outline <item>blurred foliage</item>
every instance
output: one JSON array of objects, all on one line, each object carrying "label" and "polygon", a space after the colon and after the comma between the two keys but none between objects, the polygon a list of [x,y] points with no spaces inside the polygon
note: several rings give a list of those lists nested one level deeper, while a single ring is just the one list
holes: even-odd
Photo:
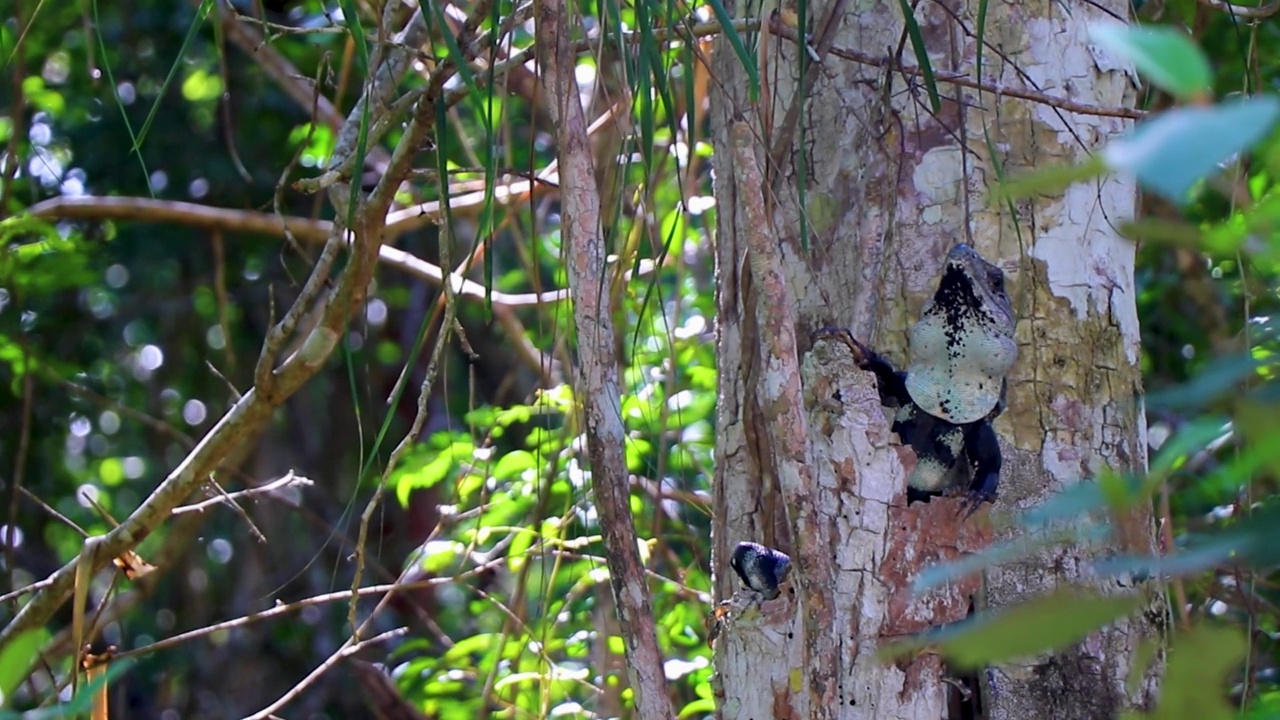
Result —
[{"label": "blurred foliage", "polygon": [[[347,28],[377,33],[373,16],[350,22],[356,3],[233,3],[237,11],[272,23],[261,46],[239,46],[217,20],[226,5],[139,1],[86,4],[22,3],[1,28],[0,143],[6,146],[0,258],[0,458],[14,541],[3,559],[11,587],[23,587],[78,555],[83,535],[107,531],[86,495],[120,518],[133,510],[252,381],[252,368],[272,313],[295,295],[311,263],[279,238],[160,222],[52,221],[23,213],[50,197],[113,196],[192,202],[220,208],[329,219],[332,209],[287,183],[315,175],[335,146],[335,129],[281,89],[266,63],[290,64],[289,79],[311,93],[311,77],[344,114],[361,94],[366,56]],[[477,717],[487,711],[562,715],[577,706],[624,705],[625,670],[569,386],[574,327],[564,302],[491,307],[484,299],[460,298],[465,350],[451,343],[428,399],[428,429],[391,478],[394,499],[374,518],[366,579],[385,584],[403,569],[435,579],[429,591],[399,593],[373,629],[409,625],[410,639],[375,656],[406,698],[438,717]],[[599,150],[631,159],[601,180],[610,192],[604,209],[619,276],[612,303],[621,328],[628,466],[636,476],[634,511],[647,549],[668,672],[688,713],[708,710],[710,665],[703,616],[710,599],[706,544],[715,386],[709,147],[682,110],[705,100],[705,87],[695,90],[688,47],[660,45],[649,31],[644,54],[606,45],[595,57],[588,113],[601,116],[624,76],[649,87],[621,133],[605,134]],[[282,410],[269,435],[229,463],[217,478],[228,491],[261,484],[294,469],[317,485],[244,505],[269,542],[259,546],[236,514],[219,509],[166,523],[139,550],[162,568],[157,581],[120,588],[104,572],[90,592],[90,610],[106,599],[122,609],[106,621],[102,639],[127,651],[184,631],[350,586],[355,519],[391,449],[408,428],[439,321],[439,288],[384,265],[367,307],[329,367]],[[565,287],[556,202],[539,193],[504,207],[493,200],[504,173],[537,173],[555,157],[543,97],[514,70],[506,85],[465,77],[471,94],[445,117],[419,166],[448,176],[400,188],[402,203],[428,202],[481,189],[485,199],[451,210],[448,235],[433,226],[398,237],[395,246],[433,263],[466,261],[470,276],[499,292],[530,293]],[[239,717],[278,697],[347,637],[342,598],[270,621],[142,655],[112,690],[117,707],[140,717]],[[48,697],[71,660],[65,653],[46,653],[45,664],[20,685],[29,667],[3,661],[4,704],[26,708]],[[357,717],[370,711],[339,668],[289,709],[312,716]],[[614,6],[599,20],[613,35],[651,9]],[[363,183],[377,181],[375,154],[395,146],[396,128],[368,152]],[[437,59],[458,52],[439,29],[452,20],[431,14]],[[495,36],[516,5],[504,0],[479,30]],[[532,44],[531,23],[509,28],[514,50]],[[423,87],[427,71],[420,66],[401,88]],[[404,397],[387,406],[406,361]]]},{"label": "blurred foliage", "polygon": [[[263,63],[216,26],[224,5],[135,0],[112,3],[21,3],[0,28],[0,145],[0,457],[6,504],[3,564],[11,589],[37,580],[78,555],[83,535],[107,531],[86,495],[120,518],[133,510],[252,382],[253,363],[276,308],[293,298],[311,263],[281,238],[159,222],[51,221],[24,213],[52,197],[109,196],[157,199],[326,219],[332,209],[287,183],[315,175],[335,146],[336,130],[284,91]],[[1153,115],[1086,170],[1134,172],[1157,197],[1128,231],[1142,242],[1137,272],[1153,462],[1148,476],[1104,475],[1020,520],[1061,540],[1105,542],[1107,509],[1155,497],[1176,552],[1167,558],[1110,558],[1098,571],[1121,578],[1172,577],[1177,605],[1165,698],[1151,717],[1224,717],[1228,701],[1260,718],[1280,714],[1275,567],[1275,376],[1280,147],[1275,96],[1229,99],[1275,86],[1280,62],[1259,49],[1280,46],[1276,22],[1246,24],[1188,1],[1161,3],[1161,24],[1195,28],[1194,43],[1171,31],[1105,37],[1161,90],[1188,102],[1206,101],[1207,84],[1222,103],[1165,110],[1169,96],[1151,92]],[[570,385],[574,325],[564,302],[497,307],[463,296],[458,312],[466,342],[450,344],[428,399],[428,428],[390,478],[392,496],[372,528],[373,582],[390,582],[402,569],[431,585],[396,595],[375,630],[407,625],[411,636],[379,657],[403,697],[436,718],[575,716],[583,708],[614,714],[626,706],[625,670]],[[604,38],[578,68],[590,119],[603,116],[624,89],[636,103],[596,139],[602,184],[623,370],[622,404],[633,505],[650,571],[660,641],[682,716],[703,716],[713,708],[704,615],[709,608],[709,501],[716,380],[709,229],[714,225],[704,107],[707,90],[687,44],[660,41],[658,31],[692,15],[683,4],[578,3],[585,27]],[[140,549],[162,568],[156,581],[120,588],[99,577],[90,606],[112,599],[102,638],[124,649],[351,585],[355,508],[362,507],[392,445],[409,429],[443,301],[436,286],[384,265],[368,304],[330,366],[281,411],[268,436],[230,461],[218,479],[229,491],[263,483],[294,469],[317,484],[244,505],[269,542],[257,544],[240,516],[221,508],[166,523]],[[543,100],[518,68],[497,84],[479,72],[456,80],[469,94],[445,117],[419,166],[438,175],[399,189],[406,205],[481,191],[483,200],[451,211],[446,234],[432,225],[399,238],[395,246],[433,263],[466,261],[470,277],[506,294],[564,288],[556,201],[538,192],[505,206],[494,199],[500,175],[541,171],[555,156]],[[113,702],[138,717],[239,717],[278,697],[348,637],[341,599],[139,656],[127,673],[114,673]],[[351,40],[351,27],[373,34],[374,18],[350,22],[357,3],[243,1],[230,4],[271,23],[260,51],[292,66],[291,80],[311,88],[311,77],[344,114],[360,95],[369,48]],[[1062,645],[1132,609],[1127,601],[1062,594],[920,639],[974,665]],[[27,680],[30,657],[0,656],[0,690],[11,707],[32,707],[53,693],[71,658],[48,651]],[[299,716],[363,716],[365,700],[339,668],[289,708]],[[1026,552],[1023,543],[926,573],[921,587]],[[439,29],[456,20],[432,9],[436,60],[458,53]],[[376,157],[400,137],[394,128],[366,158],[363,183],[377,182]],[[480,32],[497,34],[516,5],[500,1]],[[531,44],[531,22],[511,25],[511,51]],[[404,84],[421,88],[427,71],[419,67]],[[388,404],[403,370],[409,390]],[[716,1],[698,19],[725,13]]]}]

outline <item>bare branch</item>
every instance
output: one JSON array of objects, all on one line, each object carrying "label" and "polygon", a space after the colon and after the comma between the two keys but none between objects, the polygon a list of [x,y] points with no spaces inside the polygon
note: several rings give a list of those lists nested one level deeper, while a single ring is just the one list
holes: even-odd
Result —
[{"label": "bare branch", "polygon": [[[1022,99],[1076,113],[1086,115],[1140,119],[1146,116],[1147,112],[1125,107],[1106,107],[1083,104],[1037,91],[1010,87],[997,83],[971,79],[967,74],[935,71],[933,76],[937,82],[943,82],[970,88],[984,90],[994,94]],[[850,61],[879,68],[889,68],[908,76],[922,76],[923,72],[919,68],[903,65],[887,55],[876,55],[834,46],[829,49],[829,54]],[[800,40],[796,30],[783,22],[775,15],[769,22],[769,32],[797,44]],[[1200,0],[1204,2],[1215,2],[1218,0]]]},{"label": "bare branch", "polygon": [[[172,511],[202,485],[225,457],[243,442],[257,435],[265,426],[277,407],[317,373],[336,347],[354,308],[363,305],[383,240],[384,222],[391,194],[374,194],[355,218],[348,261],[332,293],[319,302],[320,319],[301,346],[281,367],[271,372],[270,392],[260,392],[256,387],[247,391],[134,512],[109,533],[86,540],[87,569],[96,571],[127,550],[132,549],[169,518]],[[78,556],[48,577],[49,583],[37,591],[0,633],[0,652],[26,630],[44,625],[70,595],[81,560]],[[406,131],[378,188],[396,187],[412,168],[408,161],[424,141],[423,135]],[[330,239],[345,236],[341,226],[336,225]],[[379,73],[379,82],[395,82],[388,73]],[[308,284],[327,271],[317,267]],[[431,108],[418,107],[419,114],[432,115]]]},{"label": "bare branch", "polygon": [[241,498],[251,498],[260,495],[275,495],[275,491],[297,486],[302,487],[311,487],[315,482],[305,477],[297,476],[291,471],[280,478],[264,485],[230,493],[225,493],[207,500],[174,508],[170,514],[175,516],[193,512],[203,512],[208,508],[233,502]]},{"label": "bare branch", "polygon": [[1254,7],[1237,5],[1220,0],[1199,0],[1200,4],[1212,9],[1230,14],[1236,17],[1254,21],[1268,18],[1280,11],[1280,0],[1273,0],[1265,5]]},{"label": "bare branch", "polygon": [[[300,241],[323,242],[335,226],[332,222],[290,217],[283,221],[272,214],[210,207],[193,203],[129,197],[61,196],[40,202],[27,210],[36,217],[78,220],[120,220],[177,224],[242,233],[260,234],[283,237],[286,226]],[[493,303],[514,308],[560,302],[569,296],[565,290],[540,293],[505,293],[453,274],[454,292],[460,296],[480,300],[490,297]],[[379,250],[379,261],[437,285],[443,283],[444,273],[442,269],[405,251],[384,245]],[[386,238],[390,240],[407,231],[439,220],[444,214],[441,203],[434,201],[390,214],[397,220],[386,228]],[[526,181],[515,181],[495,189],[495,203],[516,203],[539,184]],[[451,197],[449,204],[452,212],[476,209],[484,202],[483,190]]]},{"label": "bare branch", "polygon": [[601,300],[607,297],[605,251],[601,229],[600,202],[585,119],[577,87],[570,15],[564,0],[544,0],[535,8],[538,53],[542,71],[539,78],[547,93],[559,151],[562,210],[561,235],[573,299],[573,311],[577,329],[579,358],[575,396],[581,404],[593,487],[625,649],[630,685],[636,697],[637,716],[645,718],[675,717],[666,688],[662,655],[657,642],[651,603],[630,506],[630,485],[623,451],[626,439],[621,417],[612,314]]}]

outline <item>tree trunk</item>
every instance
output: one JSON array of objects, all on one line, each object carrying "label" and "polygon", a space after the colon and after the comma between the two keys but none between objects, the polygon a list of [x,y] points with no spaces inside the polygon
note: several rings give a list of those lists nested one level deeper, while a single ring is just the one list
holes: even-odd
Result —
[{"label": "tree trunk", "polygon": [[[1146,461],[1132,247],[1115,229],[1134,214],[1137,189],[1127,178],[1075,184],[1063,193],[1010,204],[988,200],[999,178],[1081,159],[1132,125],[1133,76],[1087,44],[1087,25],[1128,17],[1124,0],[1074,5],[1069,14],[1053,3],[989,3],[981,65],[986,90],[944,80],[976,77],[978,2],[920,2],[915,11],[938,83],[942,111],[933,113],[897,3],[857,4],[825,0],[808,6],[810,42],[822,61],[809,64],[807,92],[800,93],[797,45],[777,34],[743,36],[763,79],[759,104],[748,101],[748,74],[724,38],[714,46],[712,108],[717,200],[718,340],[720,382],[713,532],[717,598],[729,598],[740,586],[727,562],[737,541],[757,541],[792,554],[794,593],[763,604],[761,614],[739,613],[715,640],[721,717],[953,718],[943,662],[930,652],[892,665],[873,657],[884,641],[964,618],[970,609],[1013,605],[1064,585],[1092,584],[1102,592],[1145,593],[1147,610],[1105,628],[1067,650],[985,672],[981,712],[992,718],[1108,718],[1153,701],[1158,663],[1130,690],[1124,685],[1141,641],[1159,636],[1165,604],[1161,589],[1098,582],[1087,575],[1098,550],[1063,546],[912,598],[909,586],[922,568],[1012,537],[1010,513],[1041,504],[1049,495],[1105,469],[1143,471]],[[968,520],[957,519],[957,499],[905,505],[905,464],[914,461],[890,431],[870,374],[857,369],[846,347],[810,338],[821,326],[844,326],[901,366],[906,364],[906,332],[934,290],[947,250],[964,241],[1004,270],[1018,316],[1019,359],[1009,378],[1008,408],[996,422],[1005,461],[998,501]],[[1153,515],[1146,507],[1115,522],[1114,552],[1154,553]],[[754,158],[734,154],[733,128],[741,117],[756,135]],[[799,420],[791,419],[786,390],[796,379],[803,388]],[[995,87],[1064,99],[1055,104],[994,94]],[[889,51],[908,73],[872,62]],[[808,447],[788,447],[788,435],[803,431]],[[751,240],[764,235],[775,249],[761,254]],[[770,285],[770,253],[783,288]],[[753,171],[764,174],[763,192],[751,185]],[[792,364],[783,346],[793,331]],[[781,337],[780,317],[795,323]]]}]

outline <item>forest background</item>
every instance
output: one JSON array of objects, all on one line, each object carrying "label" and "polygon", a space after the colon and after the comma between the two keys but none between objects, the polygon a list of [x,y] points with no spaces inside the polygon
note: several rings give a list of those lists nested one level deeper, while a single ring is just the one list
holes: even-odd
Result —
[{"label": "forest background", "polygon": [[[633,517],[667,694],[681,718],[713,713],[711,495],[717,433],[715,204],[709,100],[719,79],[705,61],[712,49],[762,69],[761,23],[774,23],[773,43],[797,35],[787,20],[717,2],[475,3],[422,6],[419,35],[396,35],[414,8],[395,2],[10,2],[0,29],[0,381],[0,469],[6,605],[0,612],[0,692],[8,709],[68,700],[75,645],[111,646],[110,707],[128,717],[237,718],[285,706],[290,717],[616,717],[634,704],[629,621],[619,623],[608,570],[624,551],[609,543],[618,508],[593,495],[587,434],[598,429],[589,390],[607,387],[581,368],[614,357],[627,484],[622,505]],[[1267,96],[1280,80],[1280,3],[1247,8],[1209,0],[1134,4],[1136,20],[1191,39],[1115,37],[1109,47],[1139,69],[1138,125],[1178,107],[1205,110],[1175,134],[1189,150],[1008,178],[1008,203],[1115,170],[1137,174],[1147,193],[1128,235],[1140,240],[1134,274],[1152,472],[1058,497],[1046,512],[1060,517],[1152,502],[1163,552],[1185,551],[1158,572],[1173,599],[1164,707],[1197,707],[1195,717],[1280,715],[1276,557],[1275,311],[1280,260],[1280,143],[1273,105],[1230,106],[1240,96]],[[984,662],[1065,645],[1112,618],[1091,605],[1029,601],[1028,611],[963,638]],[[565,118],[553,82],[581,97],[602,227],[598,257],[562,241]],[[874,64],[927,107],[951,76],[933,69],[914,15],[932,0],[896,7],[903,41],[887,55],[866,48],[823,61]],[[134,512],[170,473],[187,483],[170,516],[133,540],[128,572],[77,567],[87,542]],[[574,63],[543,71],[534,20],[558,7]],[[33,628],[16,627],[17,609],[47,577],[75,587]],[[608,342],[582,347],[584,303],[612,318]],[[568,294],[591,271],[606,279],[595,300]],[[366,69],[397,61],[406,75],[389,86]],[[343,226],[386,244],[342,243]],[[769,75],[748,72],[755,92],[770,90]],[[1038,638],[1044,647],[1013,646],[1009,636]],[[232,431],[204,440],[226,415]],[[1140,558],[1112,572],[1145,572]],[[445,290],[443,267],[463,276]]]}]

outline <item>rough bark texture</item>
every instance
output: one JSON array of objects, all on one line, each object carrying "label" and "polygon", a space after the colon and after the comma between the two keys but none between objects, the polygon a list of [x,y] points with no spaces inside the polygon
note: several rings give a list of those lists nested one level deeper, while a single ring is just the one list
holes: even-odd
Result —
[{"label": "rough bark texture", "polygon": [[[794,137],[779,144],[778,135],[798,92],[795,46],[772,36],[753,38],[767,91],[758,107],[747,101],[747,75],[727,42],[717,42],[711,114],[716,150],[719,394],[714,540],[717,595],[726,598],[738,587],[727,561],[738,540],[753,540],[795,553],[797,508],[785,508],[790,450],[774,446],[770,398],[793,371],[768,359],[776,336],[759,318],[773,294],[761,289],[748,241],[761,206],[779,245],[779,273],[787,280],[806,408],[817,530],[805,529],[803,539],[832,538],[834,606],[806,607],[805,579],[791,578],[800,591],[774,602],[793,603],[730,625],[715,647],[722,717],[808,717],[811,704],[832,704],[840,717],[945,718],[948,692],[939,658],[928,654],[892,666],[872,657],[884,640],[963,618],[971,607],[1011,605],[1064,584],[1094,581],[1088,569],[1098,549],[1059,548],[912,599],[908,587],[923,566],[973,551],[1012,534],[1007,516],[1105,468],[1142,470],[1146,461],[1145,421],[1137,398],[1140,388],[1132,248],[1114,228],[1134,213],[1136,187],[1127,178],[1077,184],[1064,193],[1009,205],[987,201],[998,177],[1079,159],[1132,125],[1130,120],[1081,114],[940,83],[941,113],[932,115],[924,87],[900,74],[827,56],[816,70]],[[810,332],[825,325],[844,325],[902,365],[907,331],[932,291],[946,252],[956,242],[968,242],[1005,271],[1018,318],[1020,357],[1010,376],[1009,407],[995,424],[1006,457],[999,501],[967,522],[957,520],[955,499],[905,506],[905,471],[914,460],[890,432],[869,374],[857,371],[846,349],[823,341],[810,348]],[[990,670],[983,705],[992,718],[1109,718],[1152,701],[1158,664],[1130,690],[1124,684],[1140,642],[1161,630],[1165,606],[1159,588],[1097,582],[1104,592],[1144,593],[1148,610],[1103,630],[1064,652]],[[1123,0],[1073,5],[1069,14],[1049,0],[989,4],[981,75],[988,84],[1028,88],[1088,105],[1124,108],[1136,97],[1132,75],[1087,43],[1088,24],[1128,17]],[[809,3],[811,41],[822,51],[827,11],[836,6],[833,46],[870,52],[902,49],[903,63],[914,66],[898,3],[851,4]],[[975,74],[977,2],[920,2],[915,10],[934,70]],[[744,187],[729,128],[743,115],[760,138],[755,159],[763,165],[766,147],[784,147],[761,198]],[[1154,553],[1153,520],[1146,510],[1115,520],[1112,550]],[[837,663],[821,665],[793,646],[815,631],[835,636]],[[809,223],[808,250],[801,248],[801,207]],[[832,696],[801,698],[819,687],[836,688]],[[796,675],[824,673],[826,684]]]},{"label": "rough bark texture", "polygon": [[594,493],[628,665],[629,683],[634,692],[637,715],[643,718],[674,718],[666,686],[661,652],[658,646],[650,597],[630,507],[630,484],[624,456],[625,434],[619,410],[618,359],[614,349],[614,331],[607,301],[604,241],[600,223],[600,198],[589,145],[587,126],[574,75],[576,57],[571,48],[571,17],[563,0],[541,0],[536,10],[540,62],[558,145],[560,192],[563,214],[561,231],[577,328],[578,356],[576,395],[580,400]]}]

